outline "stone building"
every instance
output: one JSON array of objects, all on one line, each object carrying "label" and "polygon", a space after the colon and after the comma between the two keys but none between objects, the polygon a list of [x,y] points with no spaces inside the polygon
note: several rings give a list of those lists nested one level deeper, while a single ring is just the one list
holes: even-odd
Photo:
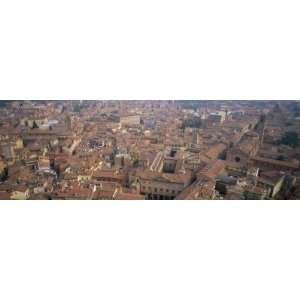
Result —
[{"label": "stone building", "polygon": [[187,172],[184,174],[177,174],[156,172],[147,170],[145,171],[138,172],[136,176],[137,180],[137,185],[138,189],[141,194],[146,196],[146,199],[151,199],[164,200],[173,199],[180,193],[190,184],[191,180],[191,173]]}]

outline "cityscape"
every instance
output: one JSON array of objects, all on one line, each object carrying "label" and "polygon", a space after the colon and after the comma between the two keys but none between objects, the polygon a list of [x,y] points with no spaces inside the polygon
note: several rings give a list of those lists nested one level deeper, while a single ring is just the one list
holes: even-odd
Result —
[{"label": "cityscape", "polygon": [[225,200],[293,200],[300,199],[300,101],[241,101],[167,100],[118,100],[50,101],[46,100],[34,101],[9,101],[1,100],[0,105],[0,199],[15,200]]}]

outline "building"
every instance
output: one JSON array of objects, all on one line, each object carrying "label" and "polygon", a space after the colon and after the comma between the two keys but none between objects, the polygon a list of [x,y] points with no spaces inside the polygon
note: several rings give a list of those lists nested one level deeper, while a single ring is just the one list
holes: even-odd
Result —
[{"label": "building", "polygon": [[244,194],[245,200],[262,200],[266,198],[268,194],[268,189],[264,188],[266,187],[259,186],[250,185],[246,186],[244,190]]},{"label": "building", "polygon": [[28,199],[30,194],[29,192],[29,188],[27,186],[19,185],[13,189],[13,190],[11,194],[11,199],[16,200],[24,200]]},{"label": "building", "polygon": [[268,197],[273,198],[279,193],[283,186],[285,178],[285,176],[284,172],[276,171],[267,171],[265,172],[261,172],[258,178],[257,179],[257,186],[266,188],[268,191]]},{"label": "building", "polygon": [[260,145],[260,138],[258,134],[254,132],[247,132],[236,146],[232,148],[227,152],[227,157],[225,158],[229,161],[232,161],[237,162],[243,164],[247,164],[250,158],[255,156],[258,153]]},{"label": "building", "polygon": [[120,117],[120,123],[122,126],[127,125],[127,126],[134,125],[140,125],[141,123],[141,117],[138,115],[133,115],[129,116],[126,116]]},{"label": "building", "polygon": [[145,170],[147,171],[142,171],[138,172],[136,176],[137,180],[137,185],[138,189],[141,194],[146,196],[146,199],[166,200],[173,199],[179,194],[190,184],[191,180],[191,173],[187,172],[186,174],[180,174],[164,173]]},{"label": "building", "polygon": [[207,121],[208,124],[213,125],[219,125],[223,123],[225,121],[226,117],[226,112],[224,111],[219,111],[215,113],[212,113],[208,116]]},{"label": "building", "polygon": [[12,160],[16,157],[13,145],[9,143],[5,143],[5,144],[0,145],[0,154],[7,160]]},{"label": "building", "polygon": [[259,157],[260,156],[255,156],[250,159],[250,164],[259,168],[263,170],[273,170],[282,171],[295,172],[300,170],[300,166],[296,164],[290,162],[277,160]]},{"label": "building", "polygon": [[215,196],[215,186],[216,182],[212,179],[207,177],[202,177],[189,186],[185,189],[178,195],[177,195],[175,199],[178,200],[213,200]]}]

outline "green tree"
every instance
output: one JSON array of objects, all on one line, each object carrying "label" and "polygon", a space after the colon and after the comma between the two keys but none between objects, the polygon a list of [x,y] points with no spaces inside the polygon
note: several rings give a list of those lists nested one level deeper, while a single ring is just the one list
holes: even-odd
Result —
[{"label": "green tree", "polygon": [[284,161],[285,160],[285,156],[284,155],[280,155],[276,157],[276,160]]},{"label": "green tree", "polygon": [[39,128],[36,122],[37,121],[33,121],[33,125],[32,128]]},{"label": "green tree", "polygon": [[139,166],[139,160],[137,159],[135,159],[133,163],[133,167],[135,167],[135,168]]},{"label": "green tree", "polygon": [[81,111],[82,107],[82,106],[78,104],[77,103],[74,107],[73,111],[79,113]]},{"label": "green tree", "polygon": [[294,148],[299,146],[300,142],[299,137],[297,133],[298,132],[292,131],[287,131],[284,136],[281,138],[280,143],[281,144],[287,145],[292,147]]},{"label": "green tree", "polygon": [[298,110],[294,113],[294,117],[297,117],[295,118],[300,117],[300,111]]},{"label": "green tree", "polygon": [[220,160],[226,160],[227,155],[227,151],[225,150],[221,152],[218,157]]}]

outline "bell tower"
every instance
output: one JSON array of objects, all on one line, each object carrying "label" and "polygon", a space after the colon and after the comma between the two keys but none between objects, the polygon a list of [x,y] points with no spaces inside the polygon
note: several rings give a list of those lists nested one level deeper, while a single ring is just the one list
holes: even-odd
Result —
[{"label": "bell tower", "polygon": [[261,114],[260,119],[257,125],[257,130],[255,131],[259,134],[260,148],[263,144],[264,138],[265,125],[266,121],[266,116],[265,114]]}]

